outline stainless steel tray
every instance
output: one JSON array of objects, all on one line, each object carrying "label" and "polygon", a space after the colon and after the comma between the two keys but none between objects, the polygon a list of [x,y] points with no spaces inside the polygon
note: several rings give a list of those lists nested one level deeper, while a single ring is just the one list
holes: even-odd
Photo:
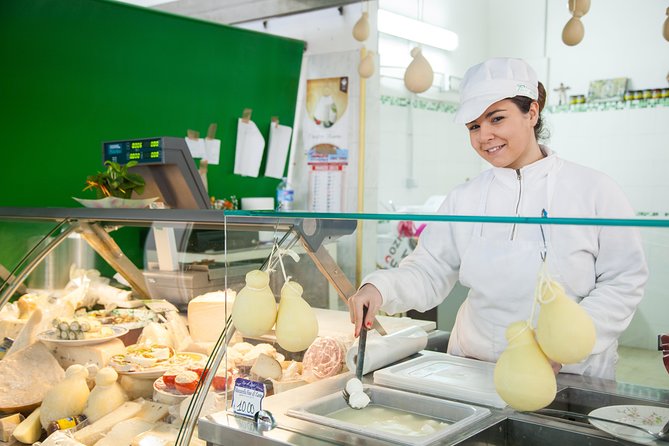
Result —
[{"label": "stainless steel tray", "polygon": [[[486,417],[491,413],[489,409],[468,404],[452,401],[375,386],[366,386],[373,404],[421,415],[434,420],[451,424],[435,432],[417,436],[402,435],[395,432],[389,432],[371,427],[358,425],[335,419],[328,416],[334,412],[347,407],[341,392],[328,395],[300,406],[288,408],[287,415],[294,417],[362,435],[391,442],[412,445],[426,445],[437,442],[470,425]],[[360,414],[364,413],[365,409],[361,409]]]}]

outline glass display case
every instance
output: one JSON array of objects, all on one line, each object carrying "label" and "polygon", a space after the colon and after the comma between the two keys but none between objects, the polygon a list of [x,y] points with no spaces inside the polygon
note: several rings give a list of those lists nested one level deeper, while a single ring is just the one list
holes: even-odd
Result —
[{"label": "glass display case", "polygon": [[[0,338],[1,413],[7,441],[49,444],[59,434],[76,444],[94,445],[363,444],[514,444],[517,436],[533,444],[616,443],[615,437],[573,417],[517,412],[500,400],[491,381],[494,364],[462,358],[454,360],[444,353],[450,327],[439,327],[437,321],[380,315],[369,345],[400,352],[398,358],[385,355],[362,379],[376,404],[437,422],[437,428],[417,419],[420,434],[394,431],[398,426],[363,428],[346,419],[334,419],[331,414],[347,406],[340,394],[350,377],[356,346],[345,300],[353,294],[362,274],[396,263],[416,245],[413,235],[397,236],[397,222],[448,222],[455,225],[498,224],[598,228],[612,226],[641,228],[651,273],[646,293],[651,309],[664,284],[663,268],[668,257],[664,243],[669,220],[492,217],[389,214],[320,214],[202,210],[68,209],[0,208]],[[650,383],[627,383],[560,374],[553,409],[583,413],[615,404],[669,408],[669,392]],[[448,367],[468,367],[472,375],[432,381],[425,371],[404,381],[398,377],[410,364],[448,358]]]}]

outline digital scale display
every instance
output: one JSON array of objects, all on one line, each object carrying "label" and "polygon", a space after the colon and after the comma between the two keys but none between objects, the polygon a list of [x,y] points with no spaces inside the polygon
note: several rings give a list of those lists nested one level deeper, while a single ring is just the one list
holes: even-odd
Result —
[{"label": "digital scale display", "polygon": [[162,138],[150,138],[146,139],[141,139],[121,141],[103,142],[103,161],[112,161],[121,164],[126,164],[131,161],[135,161],[139,164],[160,164],[164,162],[163,151],[163,143]]}]

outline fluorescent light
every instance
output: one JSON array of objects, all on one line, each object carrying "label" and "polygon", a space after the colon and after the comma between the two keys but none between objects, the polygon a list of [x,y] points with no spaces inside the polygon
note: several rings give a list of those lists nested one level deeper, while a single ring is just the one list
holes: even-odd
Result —
[{"label": "fluorescent light", "polygon": [[421,43],[445,50],[452,51],[456,49],[459,42],[458,35],[450,30],[381,9],[378,9],[378,31],[411,41]]}]

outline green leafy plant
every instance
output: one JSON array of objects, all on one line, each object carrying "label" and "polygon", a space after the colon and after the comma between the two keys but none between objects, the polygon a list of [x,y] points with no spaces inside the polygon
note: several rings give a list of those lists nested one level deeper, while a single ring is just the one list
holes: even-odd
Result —
[{"label": "green leafy plant", "polygon": [[87,177],[84,191],[89,189],[94,190],[98,199],[112,196],[127,199],[131,197],[134,190],[139,194],[143,192],[145,185],[145,179],[139,174],[128,172],[128,169],[138,164],[136,161],[131,161],[124,165],[110,161],[105,161],[106,169],[102,172]]}]

